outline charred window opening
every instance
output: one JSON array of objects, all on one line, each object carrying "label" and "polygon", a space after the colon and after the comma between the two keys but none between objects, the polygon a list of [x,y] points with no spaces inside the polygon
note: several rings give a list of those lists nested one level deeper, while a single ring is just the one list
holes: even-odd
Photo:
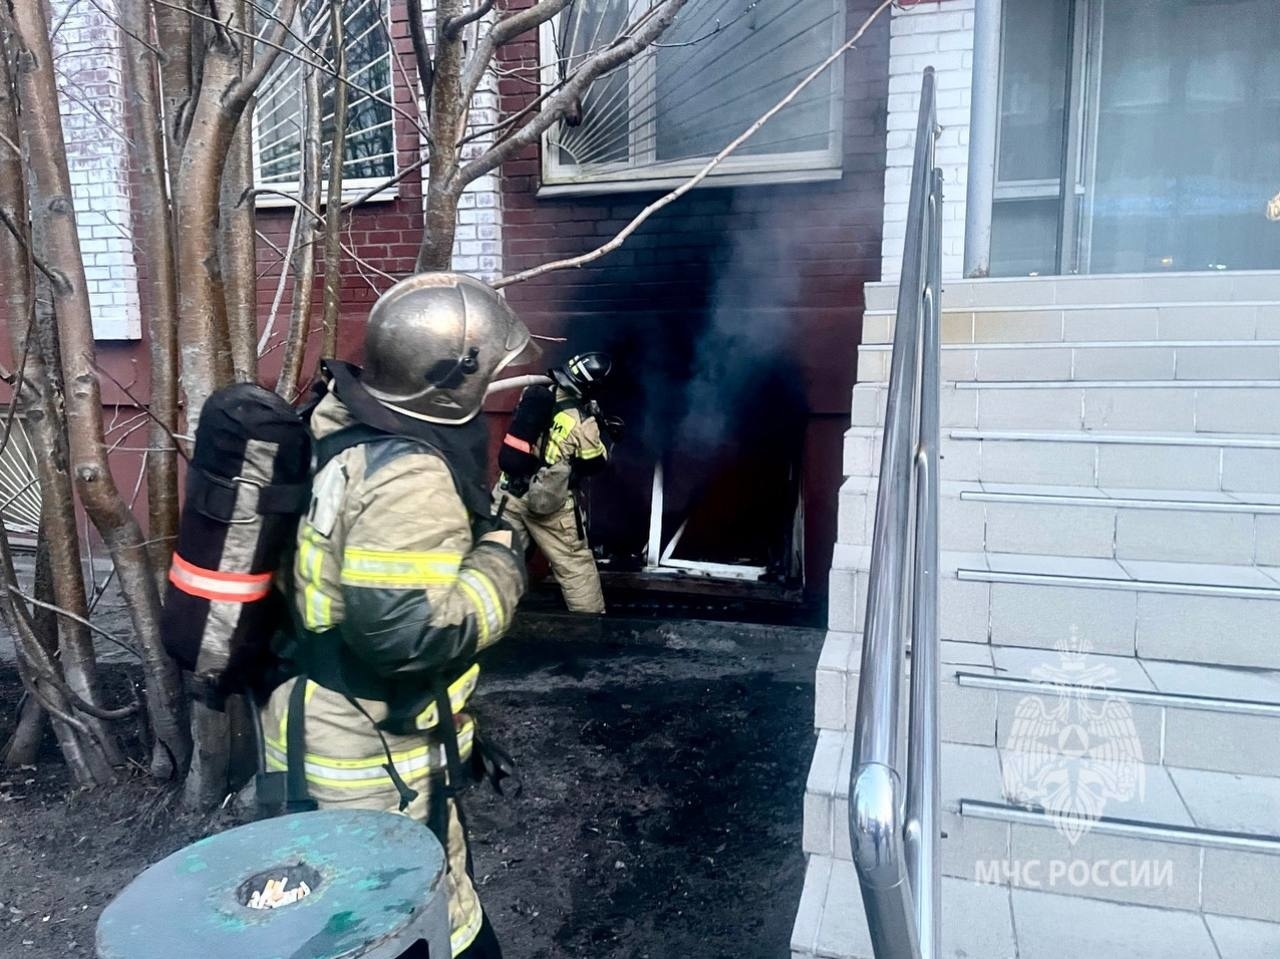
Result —
[{"label": "charred window opening", "polygon": [[[601,402],[606,412],[620,414],[628,421],[628,437],[616,447],[613,468],[604,479],[590,484],[591,534],[603,571],[666,577],[708,577],[797,587],[803,584],[802,470],[809,413],[804,353],[796,307],[803,297],[795,270],[779,269],[777,255],[786,245],[725,239],[712,245],[701,261],[690,259],[671,288],[683,294],[684,305],[659,311],[581,314],[566,329],[570,343],[609,350],[615,360],[615,370]],[[653,521],[655,501],[662,521]]]}]

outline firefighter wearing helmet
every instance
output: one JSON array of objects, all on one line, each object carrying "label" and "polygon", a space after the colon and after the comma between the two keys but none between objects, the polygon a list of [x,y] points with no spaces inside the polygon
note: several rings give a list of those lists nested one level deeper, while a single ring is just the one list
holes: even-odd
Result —
[{"label": "firefighter wearing helmet", "polygon": [[494,769],[499,752],[484,747],[465,708],[480,673],[474,656],[505,634],[526,584],[522,555],[514,546],[512,529],[492,517],[486,476],[487,432],[479,414],[487,386],[500,371],[534,353],[526,327],[491,288],[469,277],[437,272],[399,282],[376,302],[368,319],[364,370],[328,361],[329,390],[310,415],[317,465],[310,508],[300,521],[293,577],[296,619],[294,636],[283,651],[295,677],[274,691],[263,714],[268,766],[288,771],[291,785],[305,777],[305,794],[319,808],[364,808],[402,812],[429,825],[446,848],[453,955],[475,959],[501,956],[496,937],[481,907],[469,870],[465,827],[456,794],[471,767]]},{"label": "firefighter wearing helmet", "polygon": [[521,398],[499,458],[503,471],[494,494],[497,513],[538,546],[547,557],[570,612],[602,614],[605,610],[599,575],[589,544],[581,494],[582,481],[604,469],[610,456],[601,431],[617,440],[622,426],[620,419],[603,416],[593,396],[612,370],[611,357],[598,351],[575,356],[562,366],[548,371],[555,388],[530,387]]}]

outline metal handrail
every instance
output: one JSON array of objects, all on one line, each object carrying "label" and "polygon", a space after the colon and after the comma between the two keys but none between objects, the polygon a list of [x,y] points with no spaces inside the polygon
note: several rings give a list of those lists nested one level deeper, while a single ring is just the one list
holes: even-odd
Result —
[{"label": "metal handrail", "polygon": [[[941,229],[941,172],[934,166],[937,133],[934,70],[928,67],[923,78],[890,377],[870,567],[849,797],[851,844],[876,959],[938,959],[940,951],[940,763],[938,701],[940,649],[938,635],[938,491]],[[902,726],[908,635],[911,639],[910,701],[905,736]]]}]

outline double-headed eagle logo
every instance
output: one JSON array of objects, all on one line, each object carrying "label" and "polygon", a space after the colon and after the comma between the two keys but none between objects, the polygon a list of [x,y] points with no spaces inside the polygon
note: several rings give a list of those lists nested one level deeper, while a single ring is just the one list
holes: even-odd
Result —
[{"label": "double-headed eagle logo", "polygon": [[1112,667],[1089,660],[1073,629],[1071,640],[1059,647],[1060,663],[1031,670],[1035,680],[1053,689],[1026,695],[1018,702],[1002,755],[1002,776],[1006,797],[1011,803],[1044,811],[1053,818],[1057,831],[1074,846],[1097,823],[1109,802],[1124,802],[1144,795],[1145,779],[1141,745],[1130,703],[1109,693],[1116,674]]}]

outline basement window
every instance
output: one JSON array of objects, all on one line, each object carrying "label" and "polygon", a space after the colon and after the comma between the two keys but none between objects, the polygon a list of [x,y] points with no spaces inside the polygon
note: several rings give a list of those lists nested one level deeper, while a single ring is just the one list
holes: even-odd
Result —
[{"label": "basement window", "polygon": [[[579,117],[556,124],[544,137],[543,182],[554,192],[591,192],[671,186],[690,176],[779,101],[837,48],[844,36],[844,4],[839,0],[724,0],[718,3],[688,4],[658,42],[621,67],[597,79],[584,96]],[[799,181],[839,177],[841,168],[842,69],[832,66],[720,166],[712,178],[722,183]],[[574,5],[541,29],[543,88],[555,87],[599,50],[629,32],[651,6],[651,0],[594,0]]]},{"label": "basement window", "polygon": [[[391,49],[388,0],[342,0],[348,73],[347,129],[343,165],[343,193],[349,198],[363,193],[396,175]],[[303,65],[299,58],[282,51],[262,87],[253,121],[256,184],[297,196],[300,190],[303,136],[306,120]],[[334,57],[326,0],[303,0],[287,49],[300,50],[299,37],[331,63]],[[322,70],[320,74],[322,183],[326,183],[330,172],[336,78]],[[394,187],[387,187],[386,196],[395,196]],[[269,195],[260,201],[267,206],[273,201]]]}]

